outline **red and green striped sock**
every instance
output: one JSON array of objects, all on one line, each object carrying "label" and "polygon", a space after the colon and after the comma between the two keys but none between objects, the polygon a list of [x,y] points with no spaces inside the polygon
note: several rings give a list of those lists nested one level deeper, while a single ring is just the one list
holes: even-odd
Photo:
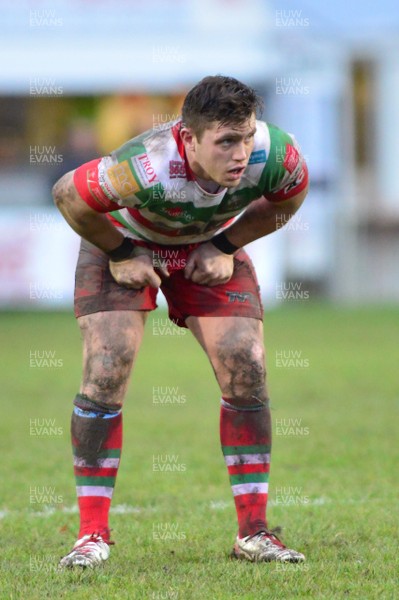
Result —
[{"label": "red and green striped sock", "polygon": [[71,430],[74,459],[74,470],[80,517],[80,526],[79,537],[96,532],[103,536],[105,541],[109,541],[109,512],[118,469],[120,460],[122,443],[122,416],[121,411],[107,413],[85,410],[75,406],[73,414]]},{"label": "red and green striped sock", "polygon": [[228,471],[236,508],[240,538],[253,534],[260,530],[267,528],[266,515],[270,461],[271,440],[269,408],[265,406],[247,407],[238,407],[233,405],[231,400],[223,398],[221,403],[220,426],[220,435],[223,454]]}]

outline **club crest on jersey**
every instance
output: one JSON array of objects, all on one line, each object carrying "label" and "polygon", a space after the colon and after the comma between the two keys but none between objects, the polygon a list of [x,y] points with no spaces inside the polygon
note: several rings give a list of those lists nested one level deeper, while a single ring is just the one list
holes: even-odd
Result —
[{"label": "club crest on jersey", "polygon": [[132,163],[139,180],[143,188],[148,188],[152,187],[159,182],[157,175],[146,152],[142,154],[138,155],[131,158]]},{"label": "club crest on jersey", "polygon": [[170,160],[169,163],[169,175],[170,179],[179,178],[186,178],[186,167],[184,161]]}]

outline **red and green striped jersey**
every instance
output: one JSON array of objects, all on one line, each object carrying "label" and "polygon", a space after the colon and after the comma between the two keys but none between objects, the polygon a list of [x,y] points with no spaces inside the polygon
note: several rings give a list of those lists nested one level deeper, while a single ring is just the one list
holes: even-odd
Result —
[{"label": "red and green striped jersey", "polygon": [[258,120],[253,150],[246,168],[237,186],[233,188],[223,188],[214,193],[210,193],[203,189],[193,175],[185,156],[184,146],[180,137],[181,119],[163,125],[162,130],[150,130],[130,140],[109,155],[82,165],[75,171],[74,180],[78,193],[87,204],[97,211],[107,213],[113,223],[126,229],[132,238],[168,245],[195,243],[208,240],[235,222],[251,202],[263,196],[274,203],[293,197],[304,189],[307,183],[307,167],[295,137],[270,124]]}]

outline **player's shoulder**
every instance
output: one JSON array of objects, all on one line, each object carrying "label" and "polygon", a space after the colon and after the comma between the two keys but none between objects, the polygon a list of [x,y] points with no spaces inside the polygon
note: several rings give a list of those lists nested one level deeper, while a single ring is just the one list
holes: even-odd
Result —
[{"label": "player's shoulder", "polygon": [[299,145],[294,135],[285,131],[279,127],[271,123],[265,122],[259,122],[262,124],[256,129],[260,131],[260,137],[267,138],[267,159],[263,166],[263,170],[259,178],[259,185],[262,189],[264,194],[270,199],[277,201],[286,199],[303,190],[307,182],[307,170],[305,161]]},{"label": "player's shoulder", "polygon": [[171,177],[181,178],[185,179],[186,175],[183,158],[179,149],[179,130],[180,118],[158,127],[148,130],[132,138],[111,153],[108,174],[112,175],[113,171],[119,173],[126,172],[127,176],[135,181],[136,191],[146,192],[161,182],[163,183]]},{"label": "player's shoulder", "polygon": [[294,139],[294,136],[276,125],[267,121],[256,120],[255,148],[265,146],[269,153],[271,149],[280,144],[293,143]]},{"label": "player's shoulder", "polygon": [[301,155],[301,149],[294,135],[286,131],[272,123],[261,121],[257,121],[257,132],[255,136],[255,151],[263,145],[266,149],[267,155],[266,165],[268,169],[278,167],[285,161],[287,156],[296,155]]},{"label": "player's shoulder", "polygon": [[254,138],[254,147],[250,159],[249,164],[257,164],[262,163],[269,165],[275,161],[275,157],[284,153],[287,144],[296,145],[293,136],[274,124],[260,120],[256,120],[256,132]]},{"label": "player's shoulder", "polygon": [[180,119],[166,123],[158,127],[147,130],[140,134],[128,140],[122,145],[111,153],[111,156],[118,162],[129,159],[135,156],[152,151],[163,151],[166,155],[170,146],[175,146],[175,131],[179,124]]}]

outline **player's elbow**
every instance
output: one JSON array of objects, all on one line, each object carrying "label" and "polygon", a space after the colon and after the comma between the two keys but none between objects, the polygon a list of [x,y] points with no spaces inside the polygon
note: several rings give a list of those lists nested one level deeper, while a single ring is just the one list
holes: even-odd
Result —
[{"label": "player's elbow", "polygon": [[303,203],[307,195],[309,188],[309,184],[307,184],[305,188],[300,192],[285,203],[285,204],[288,209],[289,207],[292,212],[296,212],[300,207]]},{"label": "player's elbow", "polygon": [[52,196],[54,204],[58,207],[59,207],[59,203],[61,202],[61,198],[60,181],[62,180],[59,180],[53,185],[52,190]]},{"label": "player's elbow", "polygon": [[305,199],[308,193],[309,189],[309,182],[304,189],[296,196],[295,201],[296,199],[297,208],[299,208],[301,206]]},{"label": "player's elbow", "polygon": [[52,194],[53,200],[55,205],[60,209],[63,204],[71,195],[72,188],[73,184],[73,171],[67,173],[60,178],[54,185],[52,189]]}]

